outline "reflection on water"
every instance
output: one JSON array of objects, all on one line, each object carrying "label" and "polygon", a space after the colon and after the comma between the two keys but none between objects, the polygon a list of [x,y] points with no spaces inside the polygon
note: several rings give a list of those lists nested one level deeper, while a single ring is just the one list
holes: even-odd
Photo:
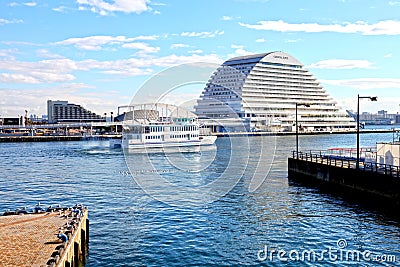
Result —
[{"label": "reflection on water", "polygon": [[[76,203],[88,204],[91,225],[90,248],[87,266],[187,266],[212,265],[217,266],[260,265],[256,254],[265,247],[287,250],[319,250],[337,248],[338,239],[346,239],[349,249],[364,251],[369,250],[376,254],[383,253],[397,256],[397,262],[391,266],[400,265],[400,224],[384,215],[364,208],[355,203],[346,202],[340,198],[322,193],[315,189],[287,184],[287,159],[295,145],[295,136],[275,137],[254,137],[247,140],[236,139],[236,152],[245,147],[244,152],[232,154],[232,145],[227,138],[217,139],[216,148],[208,151],[187,151],[183,153],[163,153],[157,152],[146,154],[130,153],[125,159],[122,149],[108,149],[108,142],[76,142],[0,144],[0,209],[33,206],[37,203],[72,205]],[[300,150],[315,150],[333,147],[355,147],[355,134],[339,135],[299,136]],[[361,146],[372,146],[377,141],[391,141],[393,136],[389,134],[361,134]],[[329,266],[350,264],[326,259],[320,262],[302,262],[290,261],[289,265]],[[281,266],[289,264],[276,259],[264,262],[265,266]],[[390,266],[390,264],[360,262],[352,265]],[[212,203],[209,199],[227,190],[227,194]],[[260,165],[267,175],[254,177]],[[162,199],[173,204],[169,205],[156,199]],[[264,150],[266,157],[259,157]],[[149,196],[143,189],[151,191]],[[134,179],[128,174],[130,170]]]}]

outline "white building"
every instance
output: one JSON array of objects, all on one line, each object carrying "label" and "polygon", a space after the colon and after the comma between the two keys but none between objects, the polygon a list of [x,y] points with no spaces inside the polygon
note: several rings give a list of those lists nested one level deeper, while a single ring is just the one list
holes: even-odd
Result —
[{"label": "white building", "polygon": [[392,143],[377,143],[377,163],[390,165],[399,166],[400,166],[400,142],[394,142]]},{"label": "white building", "polygon": [[48,122],[51,123],[56,123],[79,122],[96,122],[103,121],[106,119],[86,109],[81,106],[76,104],[68,103],[68,101],[57,101],[47,100]]},{"label": "white building", "polygon": [[303,64],[290,55],[282,52],[272,52],[268,53],[237,57],[227,60],[213,73],[195,106],[195,112],[203,122],[215,132],[224,131],[239,131],[243,129],[247,131],[294,131],[296,118],[296,103],[298,111],[297,119],[300,131],[339,131],[355,129],[356,125],[354,119],[338,106],[309,70],[305,68]]}]

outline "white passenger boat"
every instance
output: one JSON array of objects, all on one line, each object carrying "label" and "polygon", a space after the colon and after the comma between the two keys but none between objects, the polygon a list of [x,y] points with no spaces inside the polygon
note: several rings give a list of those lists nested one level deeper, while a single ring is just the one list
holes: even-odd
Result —
[{"label": "white passenger boat", "polygon": [[151,105],[142,105],[132,106],[132,110],[126,113],[123,126],[122,141],[121,143],[122,147],[131,149],[156,148],[179,147],[186,147],[208,145],[214,144],[217,138],[216,136],[206,135],[200,136],[200,126],[197,117],[193,113],[186,111],[179,111],[176,106],[161,104],[155,104]]}]

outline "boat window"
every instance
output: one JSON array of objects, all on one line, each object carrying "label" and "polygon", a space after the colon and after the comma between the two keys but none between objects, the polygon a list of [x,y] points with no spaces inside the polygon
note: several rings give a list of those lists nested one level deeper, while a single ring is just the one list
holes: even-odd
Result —
[{"label": "boat window", "polygon": [[145,129],[145,133],[150,133],[150,127],[146,126]]}]

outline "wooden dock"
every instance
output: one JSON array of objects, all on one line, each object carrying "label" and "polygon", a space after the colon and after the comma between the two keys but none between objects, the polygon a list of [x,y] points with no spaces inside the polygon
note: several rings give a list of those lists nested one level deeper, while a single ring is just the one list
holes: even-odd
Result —
[{"label": "wooden dock", "polygon": [[30,213],[25,210],[18,210],[15,212],[6,212],[0,219],[0,266],[41,266],[68,267],[81,266],[85,262],[85,258],[88,250],[89,232],[88,210],[84,207],[78,205],[72,208],[50,208]]},{"label": "wooden dock", "polygon": [[[296,135],[296,131],[278,132],[257,131],[255,132],[212,132],[211,135],[215,135],[219,137],[232,137],[253,136],[289,136]],[[317,131],[303,132],[299,132],[298,135],[331,135],[352,134],[356,134],[356,130],[347,130],[345,131]],[[377,133],[390,133],[394,132],[395,133],[400,131],[397,127],[396,129],[364,129],[360,130],[360,134]]]}]

